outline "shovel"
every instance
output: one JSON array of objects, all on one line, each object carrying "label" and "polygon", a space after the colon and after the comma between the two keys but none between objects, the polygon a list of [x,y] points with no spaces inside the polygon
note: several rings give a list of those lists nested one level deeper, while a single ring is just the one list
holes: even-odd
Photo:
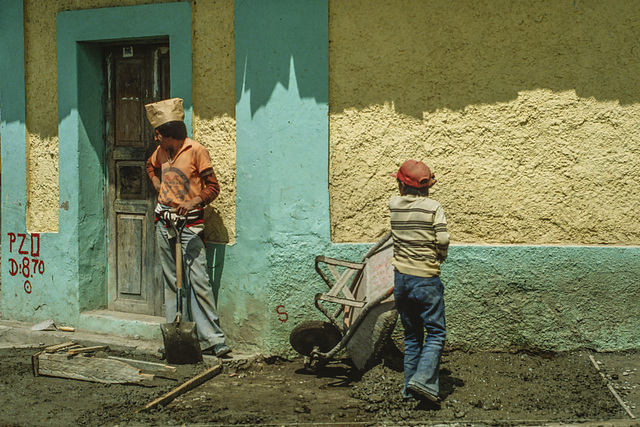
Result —
[{"label": "shovel", "polygon": [[160,325],[163,338],[166,358],[168,363],[173,364],[193,364],[201,362],[203,359],[195,323],[182,321],[183,313],[183,304],[184,290],[182,286],[183,274],[181,235],[186,223],[186,217],[176,217],[175,214],[170,214],[166,220],[175,232],[176,236],[175,250],[176,266],[176,279],[177,311],[176,316],[173,322]]}]

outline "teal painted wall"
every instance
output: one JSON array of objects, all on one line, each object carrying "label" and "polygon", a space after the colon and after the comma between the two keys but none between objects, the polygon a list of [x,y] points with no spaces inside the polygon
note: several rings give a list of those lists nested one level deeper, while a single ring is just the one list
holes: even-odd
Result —
[{"label": "teal painted wall", "polygon": [[[1,206],[2,212],[2,247],[5,248],[4,254],[8,254],[9,241],[8,232],[24,232],[24,222],[26,206],[26,159],[25,148],[26,130],[25,126],[26,120],[25,89],[23,4],[21,0],[7,0],[2,2],[0,12],[0,80],[0,128],[2,169],[3,173]],[[8,256],[2,256],[2,272],[8,271]],[[7,275],[2,274],[3,279]]]},{"label": "teal painted wall", "polygon": [[548,350],[566,350],[584,347],[605,350],[640,348],[640,249],[636,247],[514,246],[453,246],[443,269],[449,345],[468,348],[536,348]]},{"label": "teal painted wall", "polygon": [[[52,260],[65,262],[51,257],[43,242],[47,236],[30,235],[26,232],[25,217],[27,201],[26,196],[26,113],[24,51],[23,1],[19,0],[8,0],[0,3],[0,96],[2,156],[3,179],[2,184],[2,291],[0,295],[0,310],[5,318],[37,318],[49,307],[54,307],[49,302],[53,300],[64,300],[50,283],[53,281],[51,264]],[[65,303],[57,309],[66,315],[73,309],[74,303]]]},{"label": "teal painted wall", "polygon": [[[328,163],[328,5],[326,0],[298,1],[239,1],[235,2],[236,55],[237,243],[227,251],[222,282],[220,308],[222,318],[245,324],[233,337],[237,341],[252,340],[257,334],[260,347],[281,351],[285,347],[292,319],[308,294],[296,291],[305,287],[313,288],[301,275],[307,274],[316,254],[324,251],[329,244]],[[285,316],[277,312],[287,312],[290,319],[282,323]]]}]

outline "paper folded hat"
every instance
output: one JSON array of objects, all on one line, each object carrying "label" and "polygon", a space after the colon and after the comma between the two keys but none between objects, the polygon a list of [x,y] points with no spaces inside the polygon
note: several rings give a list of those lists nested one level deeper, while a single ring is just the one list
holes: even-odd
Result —
[{"label": "paper folded hat", "polygon": [[170,121],[184,121],[184,117],[183,100],[179,98],[172,98],[148,104],[145,105],[146,113],[148,119],[154,129]]}]

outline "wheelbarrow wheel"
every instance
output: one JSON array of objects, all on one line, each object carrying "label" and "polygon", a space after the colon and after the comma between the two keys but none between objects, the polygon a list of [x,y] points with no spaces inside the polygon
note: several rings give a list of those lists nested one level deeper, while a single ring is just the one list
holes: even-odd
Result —
[{"label": "wheelbarrow wheel", "polygon": [[305,356],[311,356],[311,353],[316,346],[319,350],[322,354],[328,352],[336,346],[342,339],[342,334],[336,326],[328,322],[320,321],[306,321],[295,327],[290,335],[290,343],[294,350]]}]

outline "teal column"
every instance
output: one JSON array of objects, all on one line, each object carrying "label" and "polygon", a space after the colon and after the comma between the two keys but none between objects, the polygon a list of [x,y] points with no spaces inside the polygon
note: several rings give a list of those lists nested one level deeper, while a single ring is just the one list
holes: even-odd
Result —
[{"label": "teal column", "polygon": [[295,319],[313,300],[313,257],[330,245],[329,220],[328,166],[328,3],[324,0],[299,1],[295,0],[236,0],[235,6],[236,61],[237,195],[237,243],[227,251],[221,291],[222,303],[221,315],[224,323],[230,315],[237,324],[251,324],[262,348],[283,350],[288,347],[288,332],[295,324]]},{"label": "teal column", "polygon": [[[30,242],[30,238],[26,239],[25,223],[26,213],[26,107],[24,53],[24,29],[23,4],[22,0],[3,0],[0,7],[0,126],[2,173],[1,230],[2,234],[2,288],[0,306],[4,310],[6,306],[25,304],[28,296],[22,288],[26,279],[20,277],[17,271],[18,262],[25,256],[20,249],[20,245],[22,238],[19,234],[25,235],[25,240]],[[14,260],[12,270],[18,278],[11,281],[12,275],[9,271],[10,258]]]},{"label": "teal column", "polygon": [[[60,197],[59,225],[57,233],[26,234],[26,155],[24,37],[23,1],[19,0],[1,0],[0,5],[0,100],[3,174],[2,213],[2,315],[10,319],[34,322],[50,318],[58,322],[110,332],[122,332],[122,322],[96,322],[89,326],[81,315],[84,311],[106,307],[106,237],[103,198],[104,175],[103,104],[103,75],[100,43],[118,40],[168,38],[171,46],[172,91],[185,100],[187,124],[191,124],[192,108],[191,5],[187,2],[180,2],[116,8],[103,8],[61,12],[56,18],[58,88]],[[174,25],[165,25],[169,15]]]},{"label": "teal column", "polygon": [[[2,248],[8,248],[7,232],[14,231],[24,232],[26,205],[26,103],[25,86],[23,4],[22,0],[4,0],[0,9],[0,79],[0,121],[1,152],[3,177],[2,184]],[[2,272],[6,271],[6,256],[2,260],[3,265]]]}]

